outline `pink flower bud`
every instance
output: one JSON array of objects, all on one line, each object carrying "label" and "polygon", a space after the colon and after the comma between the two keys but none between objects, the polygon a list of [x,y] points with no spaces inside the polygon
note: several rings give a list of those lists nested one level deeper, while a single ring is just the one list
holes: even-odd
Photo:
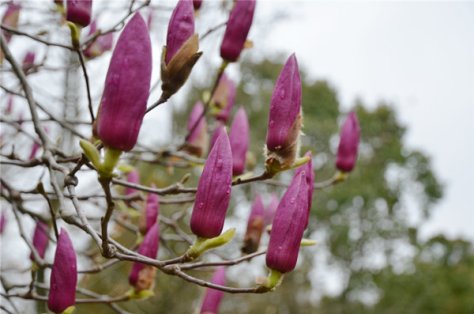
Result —
[{"label": "pink flower bud", "polygon": [[7,217],[5,211],[2,211],[0,215],[0,234],[3,234],[3,232],[5,229],[5,228],[7,221]]},{"label": "pink flower bud", "polygon": [[214,131],[211,138],[210,145],[211,150],[214,145],[219,136],[223,133],[227,133],[225,125],[222,122],[218,121],[217,124],[217,126]]},{"label": "pink flower bud", "polygon": [[270,195],[270,200],[265,210],[265,215],[264,213],[265,220],[265,224],[266,226],[271,225],[275,214],[279,204],[279,199],[277,195],[273,193],[273,194]]},{"label": "pink flower bud", "polygon": [[[7,5],[7,8],[3,17],[2,18],[1,24],[6,26],[10,28],[16,29],[18,25],[20,11],[22,6],[13,2],[9,2]],[[8,44],[8,42],[10,42],[12,35],[12,33],[5,31],[2,30],[2,32]]]},{"label": "pink flower bud", "polygon": [[31,160],[35,158],[38,151],[41,146],[40,145],[38,142],[33,142],[33,143],[29,157],[29,160]]},{"label": "pink flower bud", "polygon": [[302,92],[301,81],[296,57],[293,53],[289,58],[281,71],[274,88],[270,104],[269,121],[266,140],[266,146],[268,151],[268,155],[267,159],[276,159],[281,165],[290,166],[292,165],[296,157],[301,124],[301,102]]},{"label": "pink flower bud", "polygon": [[[137,262],[135,262],[132,267],[129,277],[129,283],[134,286],[136,291],[146,290],[151,288],[154,282],[155,273],[156,269],[152,266],[144,264]],[[159,247],[159,226],[156,222],[148,231],[145,237],[138,250],[138,253],[147,257],[155,259],[157,255]]]},{"label": "pink flower bud", "polygon": [[[152,226],[156,224],[159,213],[159,195],[152,193],[148,193],[144,212],[140,220],[140,230],[144,235],[150,230]],[[153,184],[151,188],[156,188]]]},{"label": "pink flower bud", "polygon": [[10,115],[13,111],[13,107],[14,103],[13,95],[10,94],[8,98],[7,106],[5,112],[6,115]]},{"label": "pink flower bud", "polygon": [[355,112],[350,112],[343,125],[340,134],[340,140],[337,153],[336,167],[341,171],[346,172],[352,171],[354,167],[357,160],[358,148],[360,137],[360,130],[358,121]]},{"label": "pink flower bud", "polygon": [[[127,182],[135,184],[139,184],[140,181],[139,174],[138,170],[134,169],[127,173]],[[129,187],[125,187],[125,195],[128,196],[135,194],[137,191],[136,189]]]},{"label": "pink flower bud", "polygon": [[[207,288],[205,294],[201,307],[200,314],[217,314],[219,311],[219,307],[223,297],[224,297],[224,291],[216,290],[211,288]],[[225,270],[225,266],[219,266],[215,271],[211,281],[214,284],[221,285],[225,285],[226,279]]]},{"label": "pink flower bud", "polygon": [[131,150],[136,143],[146,109],[147,100],[149,95],[152,65],[151,46],[148,30],[144,20],[137,12],[125,27],[119,38],[111,58],[97,120],[97,133],[104,145],[118,150],[127,151]]},{"label": "pink flower bud", "polygon": [[35,59],[35,53],[31,51],[28,51],[25,55],[23,59],[22,66],[23,71],[26,73],[31,69],[34,67]]},{"label": "pink flower bud", "polygon": [[296,265],[300,244],[308,218],[308,186],[305,172],[303,171],[294,177],[290,185],[281,200],[276,212],[272,225],[272,229],[266,257],[266,263],[269,268],[284,273],[292,271]]},{"label": "pink flower bud", "polygon": [[[107,51],[111,50],[113,45],[113,33],[107,33],[98,37],[84,49],[83,53],[86,58],[91,59],[95,58],[100,56]],[[97,29],[96,20],[91,22],[88,34],[90,36],[94,35]]]},{"label": "pink flower bud", "polygon": [[230,200],[231,195],[232,173],[232,157],[230,145],[228,137],[226,133],[222,133],[217,140],[210,153],[206,162],[201,176],[199,180],[194,206],[191,219],[191,229],[193,233],[199,237],[206,238],[211,238],[219,236],[223,228],[226,213]]},{"label": "pink flower bud", "polygon": [[[308,218],[309,218],[309,213],[311,209],[312,205],[312,199],[314,188],[314,171],[312,161],[312,155],[310,151],[309,151],[304,155],[310,158],[310,160],[302,166],[296,169],[295,174],[295,176],[299,175],[301,172],[305,172],[306,176],[308,191]],[[308,220],[305,227],[306,228],[307,227],[309,220],[309,219]]]},{"label": "pink flower bud", "polygon": [[196,11],[199,10],[202,5],[202,0],[193,0],[194,11],[195,9]]},{"label": "pink flower bud", "polygon": [[220,50],[221,57],[228,62],[235,62],[239,57],[244,47],[245,42],[251,26],[254,14],[256,2],[255,0],[236,0],[228,20],[226,29]]},{"label": "pink flower bud", "polygon": [[208,141],[207,124],[205,119],[202,115],[204,111],[204,107],[201,102],[197,102],[194,106],[189,117],[187,127],[188,132],[191,132],[188,138],[186,145],[186,150],[191,154],[195,155],[199,157],[203,156],[207,151],[208,145]]},{"label": "pink flower bud", "polygon": [[191,0],[179,0],[173,12],[169,22],[168,29],[166,46],[166,50],[165,63],[168,64],[178,51],[183,45],[194,33],[194,15],[193,4]]},{"label": "pink flower bud", "polygon": [[236,87],[235,83],[224,74],[220,78],[218,85],[214,94],[212,98],[212,103],[216,108],[216,119],[225,123],[228,119],[230,115],[235,102],[236,94]]},{"label": "pink flower bud", "polygon": [[92,11],[92,0],[67,0],[66,15],[67,20],[83,27],[85,27],[90,24]]},{"label": "pink flower bud", "polygon": [[249,254],[257,251],[259,246],[260,240],[265,226],[264,223],[264,207],[262,199],[260,195],[257,195],[254,201],[248,220],[247,227],[244,239],[244,245],[242,249],[242,252]]},{"label": "pink flower bud", "polygon": [[233,176],[241,175],[244,171],[246,162],[246,157],[249,144],[249,127],[247,115],[244,108],[242,106],[237,112],[234,118],[231,128],[229,138],[230,143],[232,152],[233,164]]},{"label": "pink flower bud", "polygon": [[[35,228],[32,242],[34,247],[38,253],[41,258],[44,258],[45,252],[48,245],[49,239],[48,235],[49,231],[49,228],[47,224],[41,221],[38,221]],[[30,255],[30,260],[34,261],[34,256],[32,252]]]},{"label": "pink flower bud", "polygon": [[59,235],[53,264],[51,269],[50,288],[48,299],[48,309],[55,313],[61,313],[69,307],[75,305],[75,294],[77,282],[77,267],[76,254],[72,243],[66,230],[62,228]]}]

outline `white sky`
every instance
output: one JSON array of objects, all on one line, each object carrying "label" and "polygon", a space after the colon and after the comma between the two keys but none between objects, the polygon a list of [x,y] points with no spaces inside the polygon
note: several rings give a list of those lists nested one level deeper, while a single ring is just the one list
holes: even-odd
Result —
[{"label": "white sky", "polygon": [[255,28],[264,26],[273,14],[285,15],[289,13],[289,17],[273,24],[256,45],[256,50],[295,52],[300,63],[308,70],[313,78],[328,79],[337,89],[344,108],[349,108],[357,96],[373,107],[378,100],[387,100],[395,106],[403,123],[408,127],[407,141],[411,147],[421,149],[432,157],[434,168],[445,186],[445,198],[436,206],[433,216],[423,230],[424,235],[442,231],[451,236],[463,236],[474,239],[474,207],[471,195],[474,177],[474,128],[472,121],[474,117],[474,2],[359,2],[279,1],[258,1]]}]

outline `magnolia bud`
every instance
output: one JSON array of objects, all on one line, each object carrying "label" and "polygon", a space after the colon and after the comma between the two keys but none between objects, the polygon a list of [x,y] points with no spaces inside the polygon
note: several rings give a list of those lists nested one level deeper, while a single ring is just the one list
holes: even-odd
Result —
[{"label": "magnolia bud", "polygon": [[85,27],[90,24],[92,11],[92,0],[67,0],[66,15],[67,20],[83,27]]},{"label": "magnolia bud", "polygon": [[247,115],[244,108],[242,106],[237,112],[232,123],[229,138],[230,143],[232,152],[233,164],[233,175],[235,176],[240,175],[244,172],[245,168],[247,152],[249,144],[249,127]]},{"label": "magnolia bud", "polygon": [[264,207],[262,199],[260,195],[257,195],[255,199],[248,219],[247,228],[244,239],[244,245],[242,249],[243,253],[249,254],[257,251],[259,246],[260,241],[264,228]]},{"label": "magnolia bud", "polygon": [[[127,173],[127,182],[135,184],[139,184],[140,181],[139,174],[138,170],[134,169]],[[137,191],[136,189],[129,187],[125,187],[125,195],[128,196],[135,194]]]},{"label": "magnolia bud", "polygon": [[[129,277],[129,283],[134,287],[136,291],[147,290],[152,288],[154,281],[156,270],[153,266],[148,265],[137,262],[135,262],[132,267]],[[156,222],[148,231],[145,236],[145,237],[138,250],[138,253],[147,257],[155,259],[157,256],[159,245],[159,226]]]},{"label": "magnolia bud", "polygon": [[[140,230],[142,234],[146,234],[150,230],[153,225],[157,224],[157,220],[159,213],[159,195],[152,193],[148,193],[144,210],[142,215],[140,219]],[[153,184],[151,188],[156,188]]]},{"label": "magnolia bud", "polygon": [[[211,288],[207,288],[205,294],[201,307],[200,314],[218,314],[219,310],[219,306],[221,302],[224,295],[224,291],[216,290]],[[211,281],[214,284],[221,285],[225,285],[226,280],[225,275],[225,266],[219,266],[215,271]]]},{"label": "magnolia bud", "polygon": [[274,88],[270,105],[269,120],[266,140],[267,158],[267,167],[275,165],[276,167],[283,168],[291,166],[294,162],[297,154],[299,138],[302,120],[301,111],[301,104],[302,90],[300,77],[296,58],[293,53],[289,58],[281,71]]},{"label": "magnolia bud", "polygon": [[[7,4],[7,8],[3,17],[2,18],[1,24],[13,29],[16,29],[18,25],[19,20],[19,16],[21,8],[21,5],[17,4],[16,4],[12,1]],[[2,30],[2,32],[8,44],[8,42],[10,42],[12,35],[12,33],[5,31]]]},{"label": "magnolia bud", "polygon": [[106,147],[122,151],[130,151],[136,143],[146,108],[150,87],[152,65],[151,46],[148,30],[144,21],[140,14],[136,13],[125,27],[118,40],[112,56],[106,78],[105,85],[97,119],[97,134]]},{"label": "magnolia bud", "polygon": [[199,46],[198,34],[194,34],[194,15],[193,4],[191,0],[179,0],[179,1],[173,12],[168,25],[167,44],[163,50],[161,69],[162,89],[163,93],[162,98],[167,99],[179,90],[186,81],[194,65],[200,57],[202,53],[198,52]]},{"label": "magnolia bud", "polygon": [[26,73],[27,73],[34,67],[35,59],[35,53],[31,51],[28,51],[25,55],[23,59],[22,66],[23,71]]},{"label": "magnolia bud", "polygon": [[294,177],[286,192],[283,196],[277,209],[272,225],[269,243],[266,256],[266,263],[268,267],[281,273],[285,273],[293,270],[296,265],[300,245],[307,222],[308,218],[308,186],[305,172],[301,171],[298,175]]},{"label": "magnolia bud", "polygon": [[[86,47],[83,51],[84,56],[89,59],[93,59],[100,56],[105,52],[111,50],[113,45],[113,33],[105,33],[107,34],[100,35],[91,43]],[[97,27],[96,21],[93,21],[90,26],[88,35],[91,36],[95,34]]]},{"label": "magnolia bud", "polygon": [[188,132],[190,132],[187,140],[185,149],[191,154],[199,157],[203,156],[207,152],[209,140],[207,130],[207,125],[206,121],[203,116],[204,108],[203,104],[201,102],[197,102],[193,108],[189,117],[187,127]]},{"label": "magnolia bud", "polygon": [[3,232],[5,229],[5,228],[7,221],[7,217],[5,211],[2,211],[0,215],[0,234],[3,234]]},{"label": "magnolia bud", "polygon": [[[38,253],[41,258],[44,258],[45,252],[48,245],[49,239],[48,235],[49,231],[49,228],[47,224],[41,221],[38,221],[35,228],[32,242],[35,249]],[[33,262],[34,261],[34,257],[33,253],[30,254],[30,258]]]},{"label": "magnolia bud", "polygon": [[217,87],[212,97],[211,103],[212,105],[212,111],[215,116],[217,120],[222,121],[223,123],[227,122],[230,115],[235,102],[236,94],[236,87],[235,83],[224,74],[222,74]]},{"label": "magnolia bud", "polygon": [[191,220],[191,229],[194,234],[202,238],[213,238],[219,236],[223,228],[226,213],[230,200],[231,195],[232,173],[232,155],[229,140],[227,135],[224,131],[216,141],[208,157],[198,184]]},{"label": "magnolia bud", "polygon": [[360,130],[358,121],[355,112],[350,112],[342,127],[340,135],[340,140],[337,153],[336,168],[343,172],[348,172],[352,171],[354,167],[357,160],[358,148],[360,137]]},{"label": "magnolia bud", "polygon": [[224,123],[223,123],[219,121],[217,122],[217,126],[214,131],[211,138],[210,145],[211,150],[212,148],[214,145],[214,144],[220,135],[227,132]]},{"label": "magnolia bud", "polygon": [[240,54],[244,47],[245,42],[251,26],[254,14],[256,1],[254,0],[236,0],[228,20],[226,29],[220,50],[221,57],[228,62],[235,62],[239,58]]},{"label": "magnolia bud", "polygon": [[50,288],[48,299],[48,309],[55,313],[61,313],[71,306],[75,305],[75,296],[77,281],[77,265],[76,256],[73,245],[66,230],[62,228],[59,235],[53,264],[51,269]]}]

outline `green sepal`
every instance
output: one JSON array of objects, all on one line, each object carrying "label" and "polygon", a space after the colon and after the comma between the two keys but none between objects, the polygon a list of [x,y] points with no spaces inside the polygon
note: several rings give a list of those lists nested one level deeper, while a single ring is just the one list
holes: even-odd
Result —
[{"label": "green sepal", "polygon": [[71,306],[67,308],[61,313],[64,314],[70,314],[74,312],[75,308],[75,306]]},{"label": "green sepal", "polygon": [[135,167],[133,167],[133,166],[126,163],[122,163],[116,168],[120,171],[126,174],[127,174],[135,169]]},{"label": "green sepal", "polygon": [[87,140],[81,139],[79,143],[81,148],[83,152],[96,169],[99,169],[101,166],[101,162],[100,153],[96,146]]},{"label": "green sepal", "polygon": [[104,159],[102,163],[98,169],[100,177],[103,178],[112,178],[113,176],[113,172],[119,160],[122,153],[122,151],[108,147],[105,147],[105,152]]},{"label": "green sepal", "polygon": [[129,298],[131,300],[143,300],[148,298],[154,296],[154,292],[151,290],[144,290],[136,291],[136,289],[135,288],[131,288],[126,294]]},{"label": "green sepal", "polygon": [[344,181],[348,178],[349,174],[350,173],[339,171],[334,175],[333,179],[335,183],[343,182]]},{"label": "green sepal", "polygon": [[300,246],[303,247],[309,246],[313,246],[317,244],[317,241],[310,239],[303,238],[301,241]]},{"label": "green sepal", "polygon": [[260,282],[259,283],[260,287],[259,288],[260,291],[272,291],[276,289],[281,283],[283,279],[284,274],[276,270],[272,269],[270,269],[270,271],[269,275]]},{"label": "green sepal", "polygon": [[220,235],[216,237],[208,239],[198,237],[195,243],[190,247],[186,253],[186,255],[191,261],[197,258],[201,255],[208,250],[225,245],[230,241],[231,241],[235,234],[236,230],[235,228],[231,228]]},{"label": "green sepal", "polygon": [[76,24],[68,21],[67,24],[68,28],[69,27],[71,34],[71,42],[73,47],[77,49],[81,48],[80,47],[80,36],[81,28]]},{"label": "green sepal", "polygon": [[266,163],[266,172],[272,177],[280,172],[282,172],[288,170],[297,168],[303,165],[309,161],[311,157],[307,156],[305,156],[295,160],[295,162],[290,166],[282,166],[279,161],[275,158],[272,158],[271,161]]}]

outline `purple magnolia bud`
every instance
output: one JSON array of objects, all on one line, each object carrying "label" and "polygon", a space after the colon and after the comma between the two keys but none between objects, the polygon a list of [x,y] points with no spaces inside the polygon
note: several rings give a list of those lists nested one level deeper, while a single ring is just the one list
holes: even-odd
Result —
[{"label": "purple magnolia bud", "polygon": [[358,120],[355,112],[350,112],[343,125],[340,134],[340,140],[337,153],[336,168],[343,172],[348,172],[352,171],[354,167],[357,160],[358,148],[360,137],[360,130]]},{"label": "purple magnolia bud", "polygon": [[276,212],[272,225],[272,229],[266,257],[266,265],[271,269],[284,273],[294,270],[297,261],[300,244],[307,221],[308,217],[308,190],[306,175],[303,171],[294,177],[290,185],[281,200]]},{"label": "purple magnolia bud", "polygon": [[[48,235],[49,231],[49,228],[47,224],[41,221],[38,221],[35,228],[32,242],[34,247],[38,253],[41,258],[44,258],[45,252],[48,245],[49,239]],[[34,256],[32,252],[30,255],[30,260],[34,261]]]},{"label": "purple magnolia bud", "polygon": [[[152,193],[148,193],[146,201],[145,209],[141,217],[140,222],[140,230],[144,235],[150,230],[152,226],[156,224],[159,213],[159,195]],[[153,184],[151,188],[156,188]]]},{"label": "purple magnolia bud", "polygon": [[228,20],[226,29],[220,50],[221,57],[228,62],[235,62],[239,57],[244,47],[245,42],[251,26],[254,14],[256,2],[255,0],[236,0]]},{"label": "purple magnolia bud", "polygon": [[236,94],[236,87],[235,83],[224,74],[220,78],[218,85],[214,94],[212,98],[212,103],[216,108],[216,119],[225,123],[228,119],[231,113],[233,106],[235,102]]},{"label": "purple magnolia bud", "polygon": [[39,143],[35,141],[34,143],[33,141],[33,143],[29,157],[29,161],[30,160],[34,159],[40,147],[41,147]]},{"label": "purple magnolia bud", "polygon": [[83,27],[85,27],[89,25],[91,21],[92,7],[92,0],[67,0],[66,15],[67,20]]},{"label": "purple magnolia bud", "polygon": [[[306,176],[307,183],[308,189],[308,218],[309,218],[309,212],[311,211],[312,203],[312,199],[314,188],[314,171],[312,161],[312,155],[310,151],[309,151],[304,155],[310,158],[308,162],[296,169],[295,174],[295,176],[299,175],[301,172],[305,172]],[[306,228],[307,227],[309,220],[309,219],[308,220],[305,227]]]},{"label": "purple magnolia bud", "polygon": [[3,234],[3,232],[5,229],[6,224],[7,220],[7,217],[5,211],[2,211],[0,215],[0,234]]},{"label": "purple magnolia bud", "polygon": [[10,94],[8,98],[7,106],[5,112],[6,115],[10,115],[13,111],[13,107],[14,103],[13,95]]},{"label": "purple magnolia bud", "polygon": [[194,11],[195,9],[196,11],[199,10],[202,5],[202,0],[193,0]]},{"label": "purple magnolia bud", "polygon": [[270,105],[269,120],[266,140],[267,154],[268,152],[267,163],[273,160],[278,161],[280,165],[287,166],[291,166],[296,157],[298,146],[298,141],[301,125],[301,104],[302,90],[300,77],[296,58],[293,53],[287,61],[280,73],[274,88]]},{"label": "purple magnolia bud", "polygon": [[[137,262],[135,262],[132,267],[129,277],[129,283],[134,286],[136,291],[147,290],[151,288],[154,282],[156,270],[153,266],[148,265]],[[156,222],[148,231],[145,236],[145,237],[138,250],[138,253],[147,257],[155,259],[157,255],[159,247],[159,226]]]},{"label": "purple magnolia bud", "polygon": [[237,112],[232,123],[229,138],[232,152],[233,164],[233,176],[241,175],[244,171],[246,162],[246,157],[249,144],[249,127],[247,115],[244,108],[240,107]]},{"label": "purple magnolia bud", "polygon": [[26,73],[31,69],[34,67],[35,59],[35,53],[31,51],[28,51],[25,55],[22,64],[22,68],[25,73]]},{"label": "purple magnolia bud", "polygon": [[[201,307],[200,314],[218,314],[220,304],[224,295],[224,291],[216,290],[211,288],[207,288],[205,294]],[[225,285],[226,279],[225,270],[225,266],[219,266],[215,271],[211,281],[214,284],[221,285]]]},{"label": "purple magnolia bud", "polygon": [[[13,2],[9,2],[7,5],[7,8],[3,17],[2,18],[1,24],[6,26],[10,28],[16,29],[18,25],[20,11],[22,6]],[[8,44],[8,42],[10,42],[12,35],[12,33],[5,31],[2,30],[2,32]]]},{"label": "purple magnolia bud", "polygon": [[218,121],[217,124],[217,126],[214,131],[211,138],[210,145],[211,150],[216,141],[222,133],[227,133],[225,125],[222,122]]},{"label": "purple magnolia bud", "polygon": [[[134,169],[127,173],[127,182],[135,184],[139,184],[140,180],[139,174],[138,170]],[[125,187],[125,195],[128,196],[135,194],[137,191],[136,189],[129,187]]]},{"label": "purple magnolia bud", "polygon": [[53,264],[51,269],[50,288],[48,299],[48,309],[55,313],[61,313],[69,307],[75,305],[75,294],[77,282],[77,267],[76,254],[72,243],[66,230],[62,228],[59,235]]},{"label": "purple magnolia bud", "polygon": [[199,180],[194,206],[191,219],[191,229],[193,233],[199,237],[206,238],[211,238],[219,236],[223,228],[226,213],[230,200],[231,195],[232,173],[232,155],[229,140],[226,133],[222,133],[217,140],[210,153],[206,162],[201,176]]},{"label": "purple magnolia bud", "polygon": [[152,65],[151,46],[148,30],[144,20],[137,12],[125,27],[119,38],[111,58],[97,120],[97,134],[105,146],[124,151],[130,151],[136,143],[146,108],[150,87]]},{"label": "purple magnolia bud", "polygon": [[[113,33],[107,33],[98,37],[83,50],[83,53],[86,58],[91,59],[95,58],[100,56],[107,51],[111,50],[113,45]],[[91,36],[95,34],[97,27],[96,21],[92,21],[90,25],[88,35]]]},{"label": "purple magnolia bud", "polygon": [[201,157],[206,153],[208,144],[208,140],[207,125],[206,121],[203,116],[204,108],[203,104],[201,102],[197,102],[194,106],[189,117],[187,127],[188,132],[191,132],[188,138],[186,145],[186,150],[191,154]]},{"label": "purple magnolia bud", "polygon": [[194,33],[194,15],[193,4],[191,0],[179,0],[173,12],[169,22],[168,29],[166,45],[166,50],[165,63],[168,64],[178,51],[183,45]]},{"label": "purple magnolia bud", "polygon": [[259,246],[260,241],[264,228],[264,207],[262,199],[260,195],[257,195],[254,201],[248,220],[247,227],[244,239],[244,245],[242,249],[242,252],[249,254],[257,251]]},{"label": "purple magnolia bud", "polygon": [[277,209],[280,201],[277,195],[273,193],[273,194],[270,195],[270,200],[265,210],[265,224],[266,226],[271,225]]}]

